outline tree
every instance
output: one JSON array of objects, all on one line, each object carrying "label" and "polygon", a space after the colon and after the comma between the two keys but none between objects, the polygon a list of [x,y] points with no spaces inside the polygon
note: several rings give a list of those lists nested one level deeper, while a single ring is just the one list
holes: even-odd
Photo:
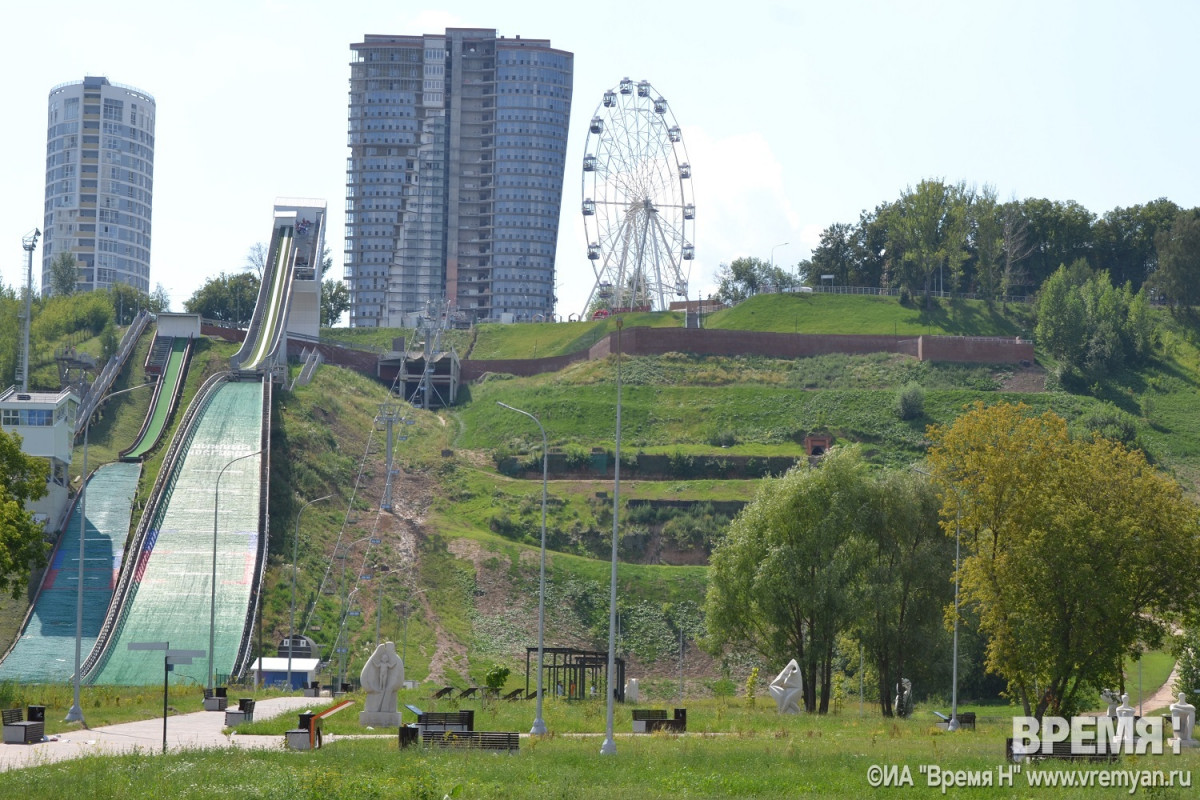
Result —
[{"label": "tree", "polygon": [[259,242],[251,246],[246,254],[245,265],[246,269],[253,272],[260,281],[264,274],[266,267],[266,263],[268,256],[268,248],[266,244]]},{"label": "tree", "polygon": [[1088,259],[1092,254],[1092,226],[1096,216],[1075,201],[1064,202],[1031,198],[1020,202],[1020,214],[1025,223],[1029,254],[1025,261],[1026,284],[1035,291],[1059,266],[1081,259]]},{"label": "tree", "polygon": [[1140,288],[1157,268],[1158,258],[1155,240],[1158,231],[1170,228],[1180,210],[1176,204],[1163,197],[1144,205],[1137,205],[1127,208],[1116,208],[1106,213],[1093,224],[1092,234],[1094,255],[1091,263],[1097,270],[1108,270],[1116,286],[1130,282],[1134,289]]},{"label": "tree", "polygon": [[41,527],[25,508],[26,502],[39,499],[47,494],[46,484],[49,474],[49,465],[45,460],[24,454],[21,450],[21,438],[17,433],[9,434],[0,429],[0,471],[7,479],[0,483],[0,590],[9,593],[15,600],[26,587],[31,569],[43,567],[46,562],[46,548]]},{"label": "tree", "polygon": [[892,267],[898,284],[915,293],[920,290],[928,303],[937,277],[939,287],[944,287],[947,277],[951,288],[959,285],[962,277],[962,267],[968,256],[967,246],[969,194],[962,184],[948,185],[939,180],[927,180],[905,190],[898,203],[888,211],[888,249],[893,251]]},{"label": "tree", "polygon": [[706,609],[711,644],[718,648],[728,645],[747,646],[771,661],[784,663],[794,657],[802,667],[806,710],[827,712],[833,677],[833,659],[837,637],[854,619],[853,587],[862,557],[862,530],[869,518],[869,478],[862,458],[854,448],[836,448],[827,453],[818,467],[799,466],[780,478],[764,480],[753,501],[737,515],[711,557]]},{"label": "tree", "polygon": [[235,324],[241,326],[248,324],[253,312],[259,288],[259,279],[251,273],[245,272],[232,275],[222,273],[216,278],[210,279],[183,304],[187,313],[196,313],[205,318]]},{"label": "tree", "polygon": [[51,260],[49,271],[49,294],[56,297],[69,296],[75,292],[78,278],[78,269],[76,260],[74,255],[68,252],[61,252]]},{"label": "tree", "polygon": [[867,542],[867,555],[859,584],[859,618],[855,633],[874,669],[883,716],[893,716],[893,688],[906,676],[917,685],[945,672],[940,664],[930,664],[929,654],[942,649],[946,641],[942,612],[953,600],[948,564],[953,564],[953,539],[944,535],[938,524],[938,498],[930,482],[910,470],[886,472],[872,486],[871,521],[864,529]]},{"label": "tree", "polygon": [[1010,694],[1021,702],[1027,715],[1071,716],[1092,702],[1096,690],[1119,682],[1122,662],[1162,643],[1171,616],[1195,609],[1200,601],[1200,514],[1175,482],[1149,465],[1142,454],[1102,438],[1071,440],[1064,419],[1050,412],[1034,417],[1028,407],[1005,404],[988,407],[978,402],[950,426],[929,428],[929,466],[936,480],[956,490],[943,496],[942,525],[950,533],[958,516],[965,553],[960,574],[963,602],[977,611],[980,630],[987,635],[986,668],[1006,679]]},{"label": "tree", "polygon": [[344,281],[332,279],[327,279],[322,283],[321,304],[321,316],[320,323],[321,327],[332,327],[338,322],[344,312],[350,309],[350,301],[348,288]]},{"label": "tree", "polygon": [[769,282],[771,275],[770,263],[755,257],[743,257],[734,260],[731,264],[721,264],[717,276],[719,282],[717,299],[730,303],[740,302],[760,292]]},{"label": "tree", "polygon": [[170,296],[166,288],[161,282],[156,284],[154,291],[148,296],[148,308],[152,313],[156,313],[168,312],[170,308]]},{"label": "tree", "polygon": [[822,274],[830,274],[834,276],[834,284],[842,286],[857,285],[853,243],[853,226],[836,222],[822,232],[819,245],[812,251],[809,279],[819,281]]},{"label": "tree", "polygon": [[1160,229],[1154,238],[1158,257],[1157,270],[1151,280],[1156,292],[1177,311],[1200,304],[1200,209],[1193,209],[1178,214],[1169,228]]},{"label": "tree", "polygon": [[984,186],[977,195],[970,209],[969,222],[972,242],[975,255],[974,271],[976,291],[990,303],[1005,292],[1005,264],[1004,251],[1005,231],[1004,206],[998,203],[994,187]]}]

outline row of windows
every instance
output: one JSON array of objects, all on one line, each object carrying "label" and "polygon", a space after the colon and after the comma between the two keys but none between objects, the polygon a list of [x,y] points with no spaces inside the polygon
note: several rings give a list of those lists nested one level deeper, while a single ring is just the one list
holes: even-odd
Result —
[{"label": "row of windows", "polygon": [[7,426],[51,427],[54,423],[54,409],[19,409],[5,408],[0,411],[0,423]]}]

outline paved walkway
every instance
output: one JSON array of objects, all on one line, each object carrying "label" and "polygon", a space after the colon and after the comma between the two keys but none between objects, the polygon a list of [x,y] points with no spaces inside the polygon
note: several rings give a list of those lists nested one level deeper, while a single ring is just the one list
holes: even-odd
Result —
[{"label": "paved walkway", "polygon": [[[78,757],[97,755],[112,755],[134,752],[153,754],[161,753],[163,744],[163,720],[158,718],[60,734],[48,741],[36,744],[0,744],[0,771],[30,767]],[[225,713],[204,711],[167,717],[167,744],[170,751],[236,746],[250,748],[284,748],[284,737],[276,735],[260,736],[228,735],[223,733]],[[282,714],[295,713],[328,704],[328,699],[299,697],[283,697],[257,701],[255,709],[255,720],[265,720]]]}]

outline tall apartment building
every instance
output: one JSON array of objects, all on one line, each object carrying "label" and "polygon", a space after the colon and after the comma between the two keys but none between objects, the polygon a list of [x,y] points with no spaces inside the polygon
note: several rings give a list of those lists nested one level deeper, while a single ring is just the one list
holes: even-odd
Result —
[{"label": "tall apartment building", "polygon": [[60,84],[49,91],[42,263],[42,292],[49,292],[51,263],[61,252],[74,255],[78,269],[77,290],[88,291],[122,283],[148,293],[151,245],[151,222],[155,129],[155,100],[147,93],[132,87],[111,83],[105,77],[86,77],[81,81]]},{"label": "tall apartment building", "polygon": [[449,28],[444,33],[415,36],[368,35],[351,47],[345,246],[344,264],[351,297],[350,325],[399,327],[429,308],[443,303],[458,320],[514,321],[550,318],[555,309],[555,255],[572,92],[573,54],[552,48],[548,40],[497,37],[495,29]]}]

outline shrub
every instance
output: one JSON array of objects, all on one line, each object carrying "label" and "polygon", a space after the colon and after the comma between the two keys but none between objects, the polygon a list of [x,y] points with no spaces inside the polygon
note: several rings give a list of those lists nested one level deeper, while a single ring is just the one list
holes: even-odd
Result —
[{"label": "shrub", "polygon": [[894,409],[896,416],[903,420],[918,419],[924,415],[924,409],[925,395],[924,390],[918,383],[910,382],[899,390],[896,397]]}]

